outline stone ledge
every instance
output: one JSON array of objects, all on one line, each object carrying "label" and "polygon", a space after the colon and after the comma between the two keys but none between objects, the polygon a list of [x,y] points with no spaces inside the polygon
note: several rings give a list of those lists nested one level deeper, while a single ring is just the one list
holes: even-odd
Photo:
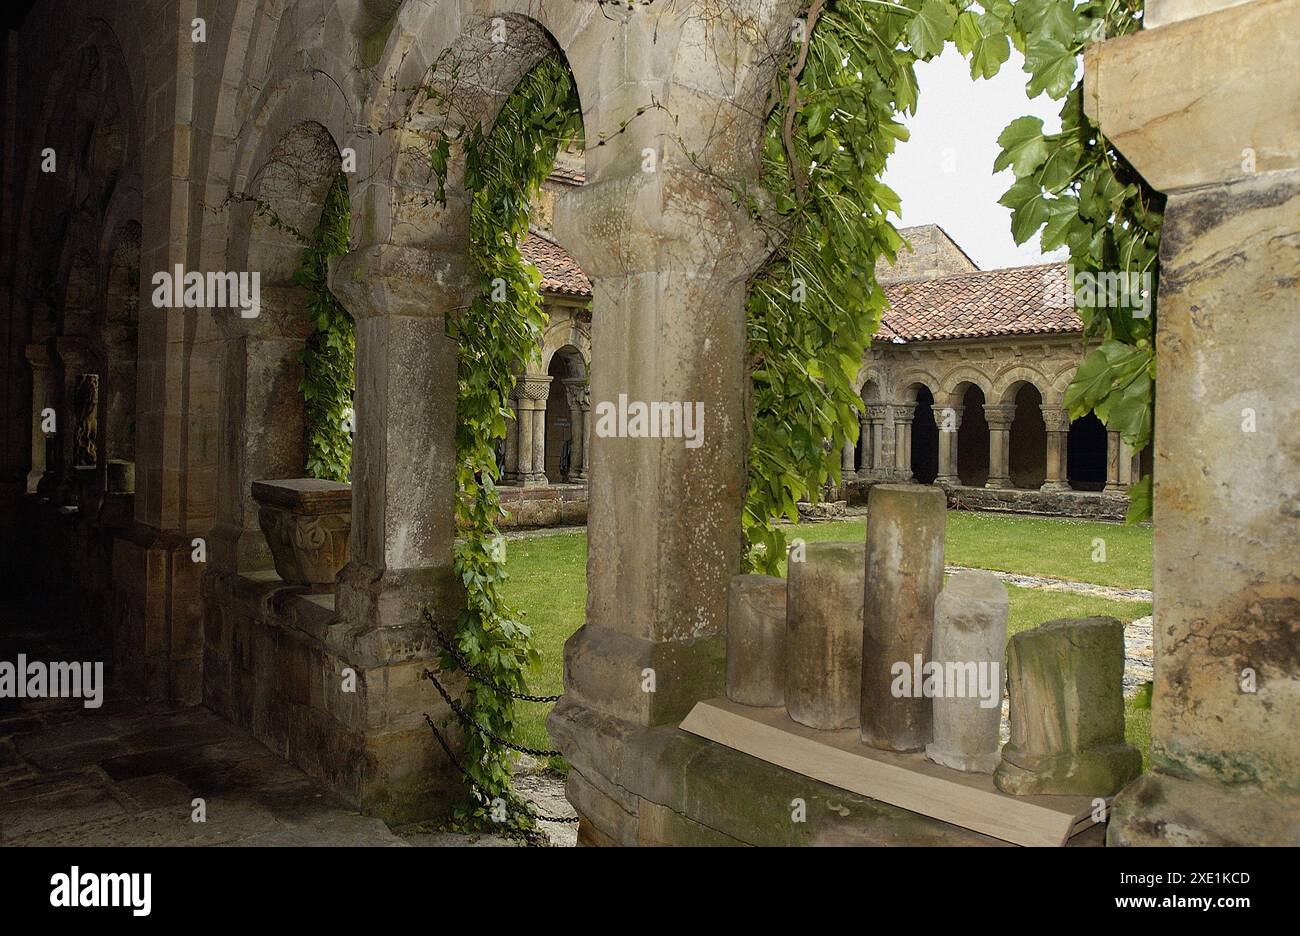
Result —
[{"label": "stone ledge", "polygon": [[[963,845],[1004,846],[1005,842],[816,781],[690,734],[673,726],[643,728],[613,719],[566,699],[559,703],[547,724],[580,779],[591,788],[577,797],[577,809],[588,829],[582,840],[592,844],[744,844],[774,846],[813,845]],[[617,809],[595,809],[591,800],[597,784],[617,791],[621,801]],[[796,798],[805,803],[806,822],[791,821]],[[621,820],[610,825],[611,815]]]}]

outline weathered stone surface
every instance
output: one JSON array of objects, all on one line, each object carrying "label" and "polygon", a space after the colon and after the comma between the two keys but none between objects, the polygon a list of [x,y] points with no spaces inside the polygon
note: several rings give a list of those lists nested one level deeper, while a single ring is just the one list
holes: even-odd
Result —
[{"label": "weathered stone surface", "polygon": [[861,725],[863,741],[877,748],[899,751],[918,751],[931,739],[931,704],[926,698],[896,698],[893,693],[896,663],[913,667],[916,657],[926,658],[930,654],[935,601],[943,584],[943,555],[946,508],[943,492],[933,486],[884,484],[872,487],[868,505],[863,623]]},{"label": "weathered stone surface", "polygon": [[865,550],[861,544],[833,542],[807,543],[804,560],[788,563],[785,701],[791,719],[817,729],[838,729],[858,726],[862,645],[862,583]]},{"label": "weathered stone surface", "polygon": [[1112,617],[1054,620],[1012,637],[1007,652],[1011,736],[993,778],[999,789],[1017,795],[1043,794],[1112,795],[1141,772],[1141,753],[1124,743],[1123,674],[1123,624]]},{"label": "weathered stone surface", "polygon": [[[1008,611],[1007,591],[998,578],[987,572],[967,571],[953,574],[936,601],[931,659],[955,675],[950,686],[945,675],[943,694],[932,699],[933,741],[926,745],[926,755],[937,763],[963,771],[992,773],[1000,761],[999,729]],[[986,672],[991,696],[987,699],[980,694]]]},{"label": "weathered stone surface", "polygon": [[277,572],[287,584],[310,586],[332,586],[337,574],[348,561],[348,548],[351,523],[351,484],[317,479],[304,478],[273,481],[255,481],[252,486],[252,495],[259,505],[258,520],[271,551]]},{"label": "weathered stone surface", "polygon": [[786,630],[787,581],[780,578],[758,575],[742,575],[733,578],[730,585],[727,633],[727,665],[726,690],[728,698],[745,705],[762,706],[780,706],[785,704]]}]

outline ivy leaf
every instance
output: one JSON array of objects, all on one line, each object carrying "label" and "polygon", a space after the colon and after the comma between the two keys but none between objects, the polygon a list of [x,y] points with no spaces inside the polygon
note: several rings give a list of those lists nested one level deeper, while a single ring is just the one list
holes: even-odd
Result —
[{"label": "ivy leaf", "polygon": [[969,10],[959,14],[956,20],[956,26],[953,37],[957,50],[964,56],[969,56],[977,44],[983,37],[977,15]]},{"label": "ivy leaf", "polygon": [[1045,9],[1036,29],[1038,33],[1058,41],[1064,45],[1071,45],[1082,19],[1075,12],[1072,0],[1050,0]]},{"label": "ivy leaf", "polygon": [[954,8],[943,0],[926,0],[909,24],[907,34],[912,49],[918,57],[926,58],[939,54],[952,31],[957,16]]},{"label": "ivy leaf", "polygon": [[996,140],[1003,150],[996,159],[993,168],[995,173],[1012,166],[1017,179],[1024,178],[1037,169],[1047,159],[1049,151],[1042,132],[1043,123],[1041,118],[1025,116],[1014,120]]},{"label": "ivy leaf", "polygon": [[975,43],[971,57],[971,79],[981,77],[987,80],[993,78],[1010,56],[1010,46],[1006,34],[994,34],[986,37],[982,37]]},{"label": "ivy leaf", "polygon": [[1012,209],[1012,217],[1011,228],[1016,245],[1026,243],[1033,235],[1048,219],[1049,209],[1042,196],[1042,192],[1031,177],[1019,179],[1005,194],[999,203]]},{"label": "ivy leaf", "polygon": [[1045,36],[1035,36],[1029,43],[1026,51],[1024,71],[1032,75],[1025,90],[1029,97],[1033,98],[1046,91],[1052,99],[1062,99],[1074,85],[1078,61],[1076,55],[1058,40]]},{"label": "ivy leaf", "polygon": [[1048,216],[1041,236],[1040,247],[1044,253],[1064,245],[1071,225],[1078,220],[1078,203],[1076,197],[1067,195],[1047,202]]}]

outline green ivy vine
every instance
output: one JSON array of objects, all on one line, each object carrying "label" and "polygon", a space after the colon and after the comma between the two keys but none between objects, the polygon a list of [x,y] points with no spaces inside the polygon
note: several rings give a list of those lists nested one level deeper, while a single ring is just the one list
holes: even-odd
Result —
[{"label": "green ivy vine", "polygon": [[310,477],[341,481],[350,477],[352,445],[351,423],[355,374],[355,324],[351,316],[328,289],[328,259],[347,252],[350,233],[350,202],[346,175],[340,171],[327,193],[320,221],[308,243],[300,268],[295,273],[295,281],[308,290],[307,310],[315,329],[299,356],[304,369],[300,390],[304,398],[307,447],[306,469]]},{"label": "green ivy vine", "polygon": [[[518,692],[526,691],[526,674],[538,661],[529,629],[505,603],[499,588],[506,578],[504,541],[496,524],[504,514],[500,504],[495,442],[505,438],[512,415],[509,399],[523,365],[537,358],[547,317],[542,305],[539,271],[524,259],[519,248],[527,232],[532,202],[552,170],[559,148],[582,138],[581,112],[576,88],[561,54],[549,53],[519,81],[490,128],[478,123],[439,129],[430,152],[431,168],[443,200],[452,144],[461,149],[465,160],[465,189],[472,194],[469,227],[470,255],[479,273],[480,289],[469,306],[448,322],[448,333],[459,345],[457,420],[457,520],[461,535],[455,547],[454,568],[469,598],[458,620],[455,644],[467,661],[497,684]],[[478,800],[466,819],[489,819],[492,800],[499,797],[510,805],[508,823],[527,828],[532,822],[511,790],[508,752],[491,742],[488,732],[508,738],[514,723],[514,701],[483,683],[470,681],[467,710],[482,730],[468,729],[464,764],[475,785]],[[446,93],[430,87],[427,97],[441,104]],[[448,653],[442,664],[449,669],[455,664]]]}]

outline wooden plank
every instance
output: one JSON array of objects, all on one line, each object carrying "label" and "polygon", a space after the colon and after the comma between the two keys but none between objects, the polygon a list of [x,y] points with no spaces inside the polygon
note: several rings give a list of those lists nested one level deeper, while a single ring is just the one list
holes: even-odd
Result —
[{"label": "wooden plank", "polygon": [[753,708],[719,698],[698,703],[680,725],[683,730],[824,783],[1009,842],[1029,846],[1062,846],[1070,836],[1092,825],[1093,799],[1079,796],[1011,796],[996,789],[991,776],[957,771],[932,763],[922,754],[899,754],[876,750],[862,743],[857,730],[819,731],[794,723],[782,708]]}]

